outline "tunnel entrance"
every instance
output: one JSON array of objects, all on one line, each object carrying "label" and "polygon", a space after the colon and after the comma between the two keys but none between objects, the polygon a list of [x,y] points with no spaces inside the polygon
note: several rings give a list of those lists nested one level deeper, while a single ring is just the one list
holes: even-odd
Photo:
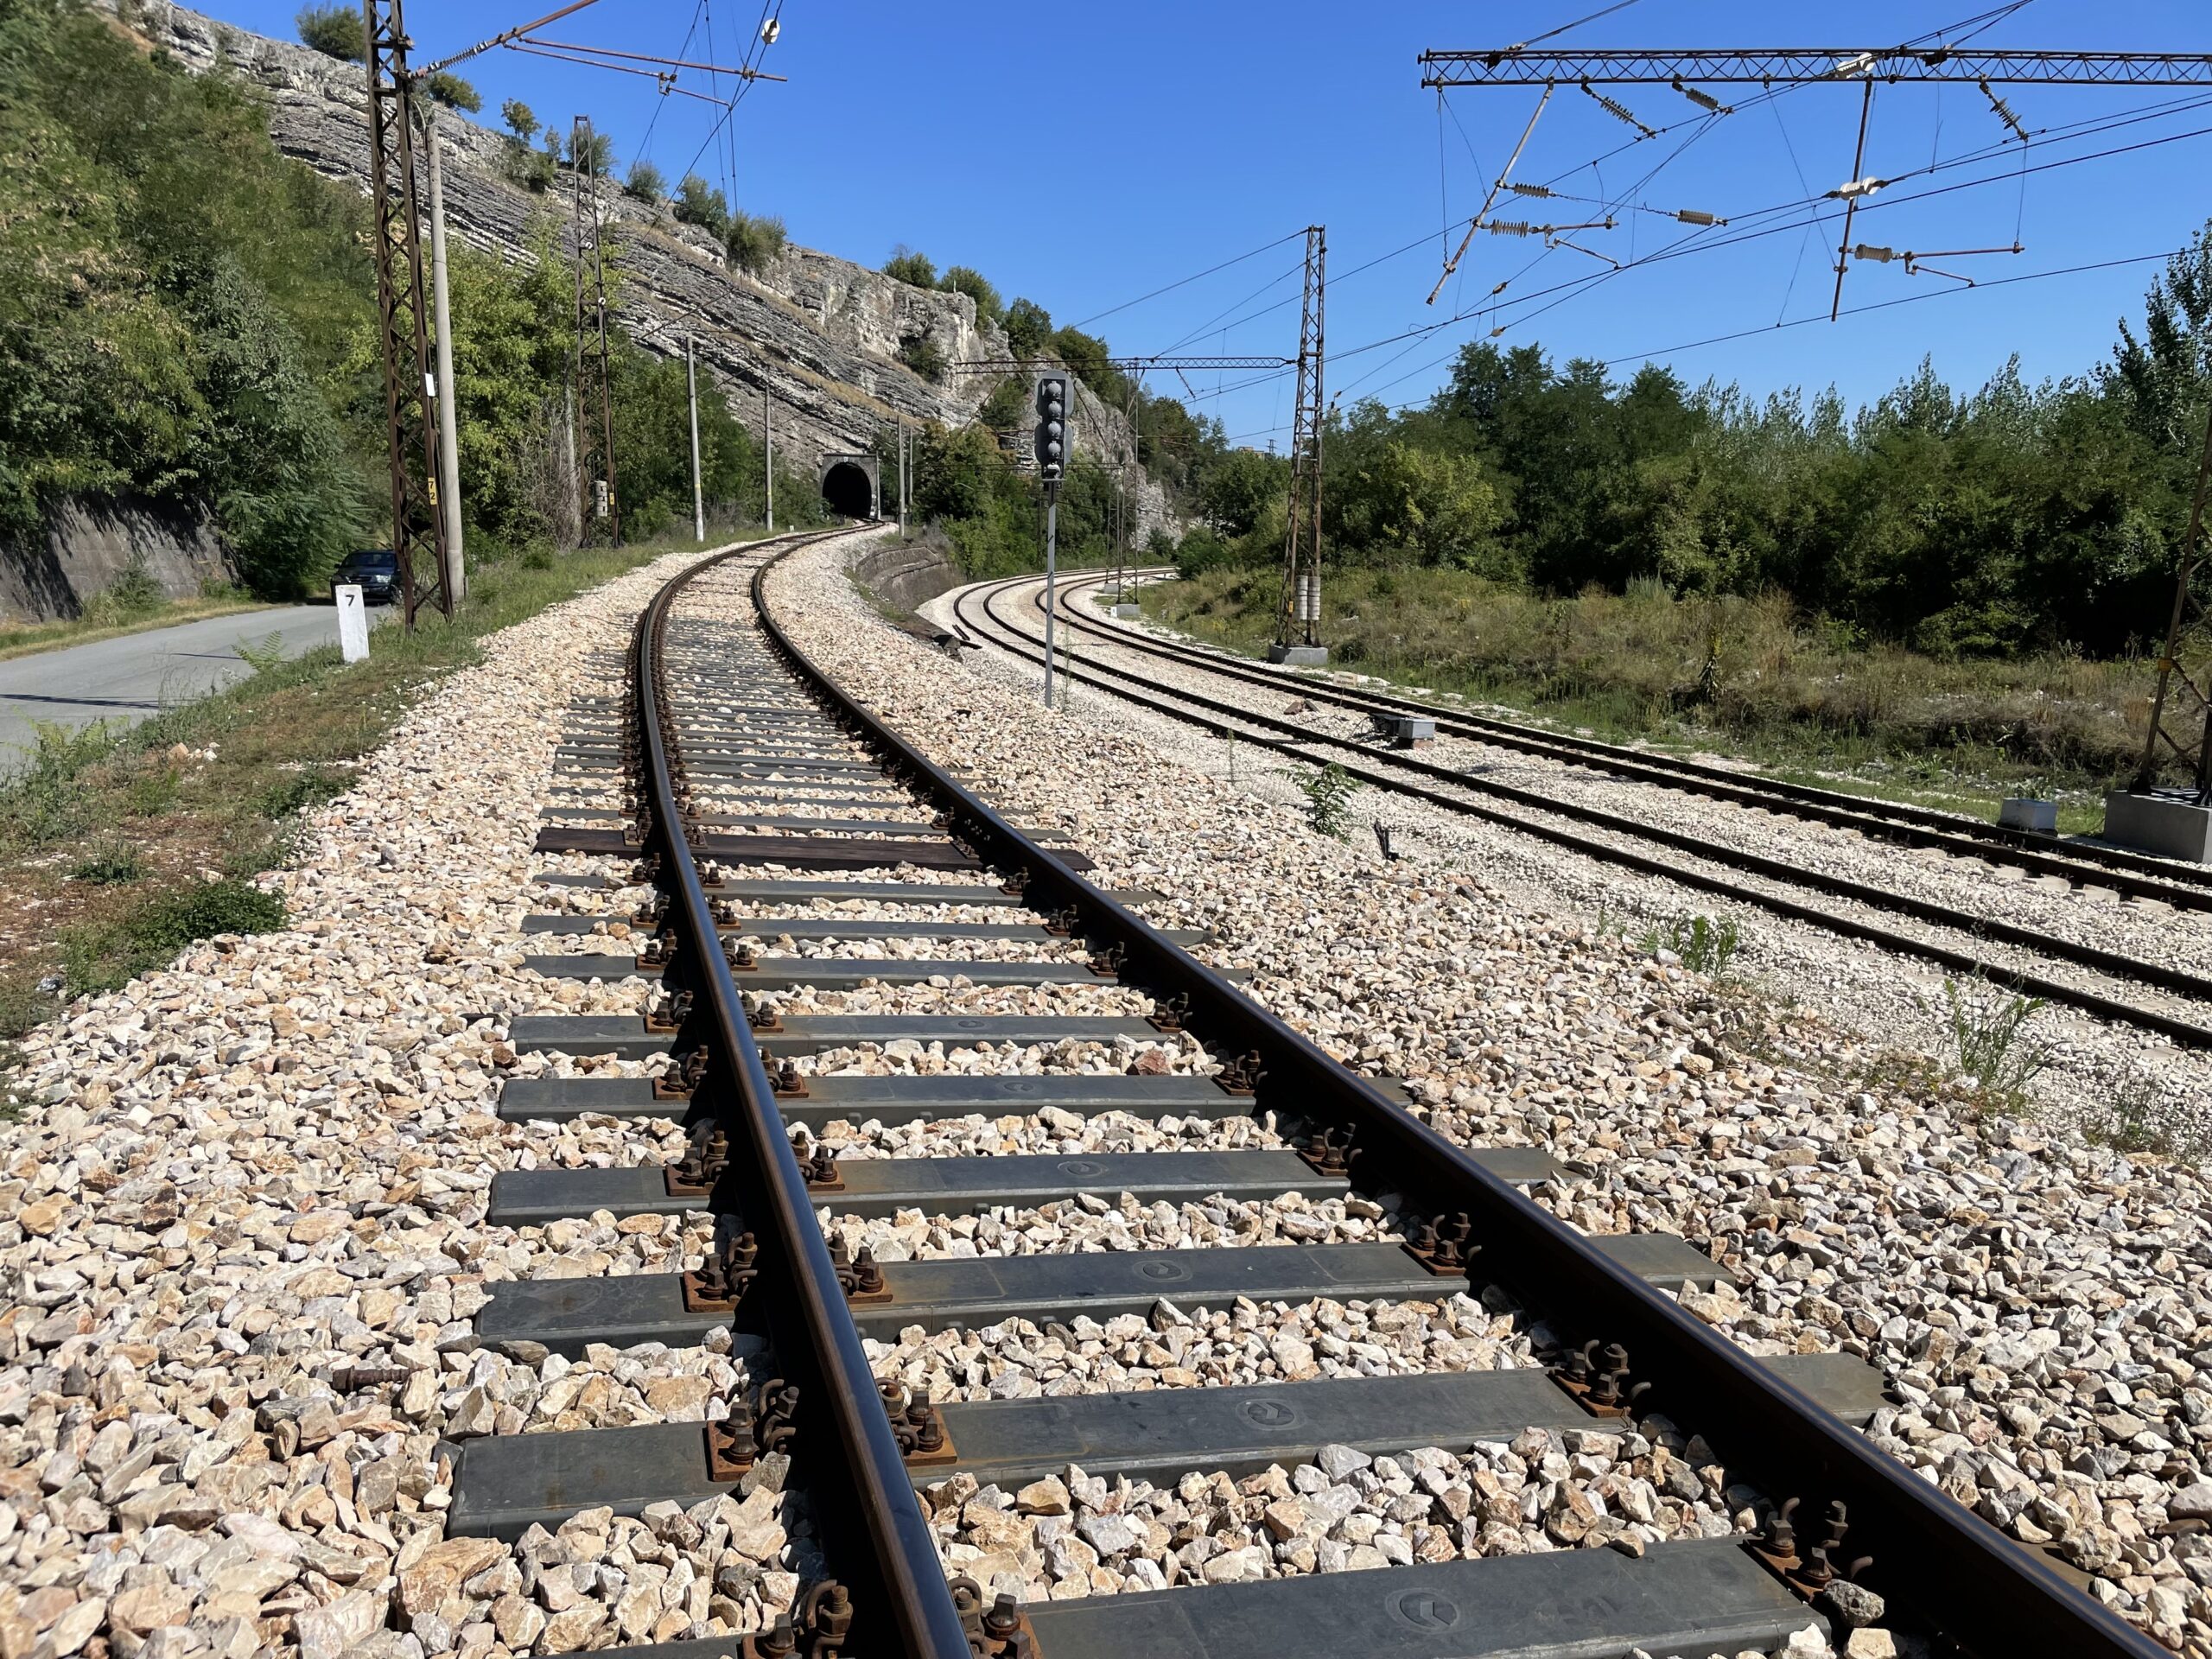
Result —
[{"label": "tunnel entrance", "polygon": [[826,457],[820,486],[825,504],[832,513],[848,518],[871,520],[877,517],[877,483],[873,457],[844,455]]}]

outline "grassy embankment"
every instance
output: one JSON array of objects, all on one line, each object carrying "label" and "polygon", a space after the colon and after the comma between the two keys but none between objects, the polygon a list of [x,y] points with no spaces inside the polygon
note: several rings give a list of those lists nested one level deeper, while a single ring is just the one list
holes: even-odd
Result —
[{"label": "grassy embankment", "polygon": [[694,545],[687,541],[560,556],[547,568],[488,561],[473,571],[468,597],[450,624],[431,613],[411,639],[396,626],[375,630],[369,661],[345,665],[334,645],[264,665],[232,686],[121,731],[49,732],[27,768],[0,789],[0,1040],[19,1037],[54,1014],[67,997],[114,988],[164,963],[196,938],[281,926],[283,905],[251,880],[289,857],[304,811],[346,791],[356,777],[353,764],[376,748],[410,705],[447,672],[480,660],[480,640],[655,557]]},{"label": "grassy embankment", "polygon": [[111,605],[106,594],[96,595],[76,618],[42,622],[17,621],[0,619],[0,661],[252,610],[273,607],[237,589],[220,588],[210,593],[175,600],[158,599],[144,606]]},{"label": "grassy embankment", "polygon": [[[1993,817],[2002,796],[2025,793],[2058,800],[2062,830],[2092,833],[2102,823],[2101,789],[2125,776],[2139,753],[2153,670],[2143,662],[2096,662],[2060,653],[2003,660],[1941,660],[1893,647],[1861,645],[1803,618],[1783,599],[1675,600],[1659,591],[1544,600],[1452,571],[1351,569],[1331,575],[1325,632],[1336,665],[1491,705],[1600,737],[1738,757],[1779,777]],[[1270,637],[1278,579],[1274,571],[1229,568],[1141,590],[1147,616],[1210,643],[1257,652]]]}]

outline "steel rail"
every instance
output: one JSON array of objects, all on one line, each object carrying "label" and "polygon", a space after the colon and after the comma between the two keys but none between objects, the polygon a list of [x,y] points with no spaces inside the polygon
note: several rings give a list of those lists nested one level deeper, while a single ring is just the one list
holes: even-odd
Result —
[{"label": "steel rail", "polygon": [[[2212,1048],[2211,1027],[1881,927],[1560,829],[1414,783],[1359,761],[1337,763],[1347,774],[1365,783],[1642,873],[1762,908],[1827,931],[1925,960],[2118,1023],[2152,1031],[2184,1047]],[[2154,984],[2177,978],[2200,995],[2210,988],[2192,976],[1886,892],[1755,855],[1738,853],[1686,836],[1489,781],[1468,779],[1447,768],[1409,758],[1392,757],[1382,764],[1459,789],[1486,791],[1528,808],[1669,847],[1675,851],[1912,916],[1937,926],[2046,954],[2062,954],[2095,971]],[[1314,764],[1314,747],[1369,753],[1362,745],[1306,731],[1293,723],[1192,692],[1171,690],[1158,696],[1098,675],[1133,683],[1133,677],[1108,668],[1095,671],[1069,661],[1063,673],[1154,712]],[[1009,588],[1034,578],[1015,578],[983,593],[984,613],[1001,632],[1034,643],[996,613],[995,601]],[[1173,706],[1167,698],[1243,723],[1290,734],[1270,739]],[[1032,662],[1042,660],[1036,651],[993,641]],[[972,622],[963,607],[970,594],[956,601],[956,613]]]},{"label": "steel rail", "polygon": [[763,1285],[746,1302],[763,1308],[778,1365],[800,1388],[797,1454],[805,1464],[828,1556],[852,1597],[864,1650],[925,1659],[970,1659],[970,1647],[950,1596],[934,1535],[908,1476],[745,1011],[678,809],[669,736],[679,725],[662,676],[662,639],[672,601],[696,577],[758,548],[750,545],[712,556],[677,575],[641,613],[633,639],[633,692],[645,785],[639,809],[679,946],[666,982],[694,992],[694,1013],[677,1046],[706,1043],[715,1057],[700,1094],[725,1122],[732,1152],[715,1209],[741,1214],[758,1241]]},{"label": "steel rail", "polygon": [[2025,1652],[2063,1652],[2075,1659],[2160,1659],[2167,1651],[2071,1585],[2049,1565],[1905,1467],[1663,1294],[1599,1253],[1583,1235],[1481,1166],[1473,1157],[1081,877],[988,805],[843,689],[792,640],[766,604],[766,582],[780,555],[757,569],[751,585],[759,622],[771,644],[847,725],[911,785],[930,798],[993,864],[1020,875],[1029,903],[1073,911],[1078,930],[1122,950],[1122,977],[1144,986],[1222,1048],[1260,1056],[1262,1095],[1319,1123],[1354,1132],[1365,1160],[1431,1212],[1466,1213],[1473,1225],[1481,1273],[1510,1288],[1573,1344],[1589,1338],[1627,1345],[1635,1377],[1652,1382],[1649,1406],[1705,1433],[1737,1470],[1777,1498],[1798,1497],[1809,1515],[1836,1501],[1847,1504],[1852,1525],[1844,1558],[1872,1554],[1864,1581],[1973,1651],[1994,1659]]},{"label": "steel rail", "polygon": [[[1193,644],[1181,648],[1082,615],[1064,598],[1061,620],[1074,628],[1140,652],[1363,712],[1386,712],[1435,719],[1439,733],[1749,805],[1777,810],[1906,845],[1936,847],[1964,855],[1999,859],[2035,873],[2107,887],[2126,896],[2153,899],[2182,908],[2212,910],[2212,870],[2189,868],[2115,849],[2069,845],[2053,851],[2034,844],[2044,837],[1906,804],[1868,802],[1835,791],[1733,772],[1722,767],[1472,715],[1402,695],[1346,687],[1268,668]],[[1105,582],[1104,576],[1079,576],[1063,581],[1064,594]]]}]

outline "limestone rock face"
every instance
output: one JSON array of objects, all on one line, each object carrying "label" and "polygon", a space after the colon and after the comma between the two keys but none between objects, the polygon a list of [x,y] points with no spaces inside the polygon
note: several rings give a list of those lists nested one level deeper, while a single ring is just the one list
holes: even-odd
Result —
[{"label": "limestone rock face", "polygon": [[[757,438],[764,425],[763,391],[773,399],[776,446],[796,465],[817,465],[825,454],[867,448],[874,432],[906,421],[960,423],[970,418],[1000,377],[957,372],[960,365],[1012,357],[1002,331],[978,322],[968,296],[915,288],[841,258],[794,245],[758,275],[728,267],[713,238],[672,218],[666,205],[640,203],[606,180],[595,187],[620,282],[613,317],[645,351],[679,357],[690,331],[702,377],[722,391],[733,412]],[[165,0],[103,0],[134,34],[196,72],[225,64],[268,98],[271,132],[280,149],[325,176],[367,191],[366,72],[297,45],[256,35]],[[435,118],[444,156],[448,236],[511,261],[531,254],[534,218],[550,213],[563,257],[574,251],[574,181],[567,173],[543,196],[508,181],[501,168],[506,137],[443,108]],[[1074,435],[1077,453],[1112,465],[1134,449],[1126,421],[1077,384]],[[1135,468],[1128,473],[1139,537],[1167,519],[1162,492]],[[925,336],[950,365],[941,382],[927,383],[896,360],[902,342]]]}]

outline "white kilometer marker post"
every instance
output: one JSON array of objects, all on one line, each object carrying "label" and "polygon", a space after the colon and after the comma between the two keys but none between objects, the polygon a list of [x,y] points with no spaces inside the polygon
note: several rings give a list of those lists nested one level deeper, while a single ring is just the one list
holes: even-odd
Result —
[{"label": "white kilometer marker post", "polygon": [[334,589],[342,659],[349,664],[365,660],[369,654],[368,625],[362,588],[356,584],[338,584]]}]

